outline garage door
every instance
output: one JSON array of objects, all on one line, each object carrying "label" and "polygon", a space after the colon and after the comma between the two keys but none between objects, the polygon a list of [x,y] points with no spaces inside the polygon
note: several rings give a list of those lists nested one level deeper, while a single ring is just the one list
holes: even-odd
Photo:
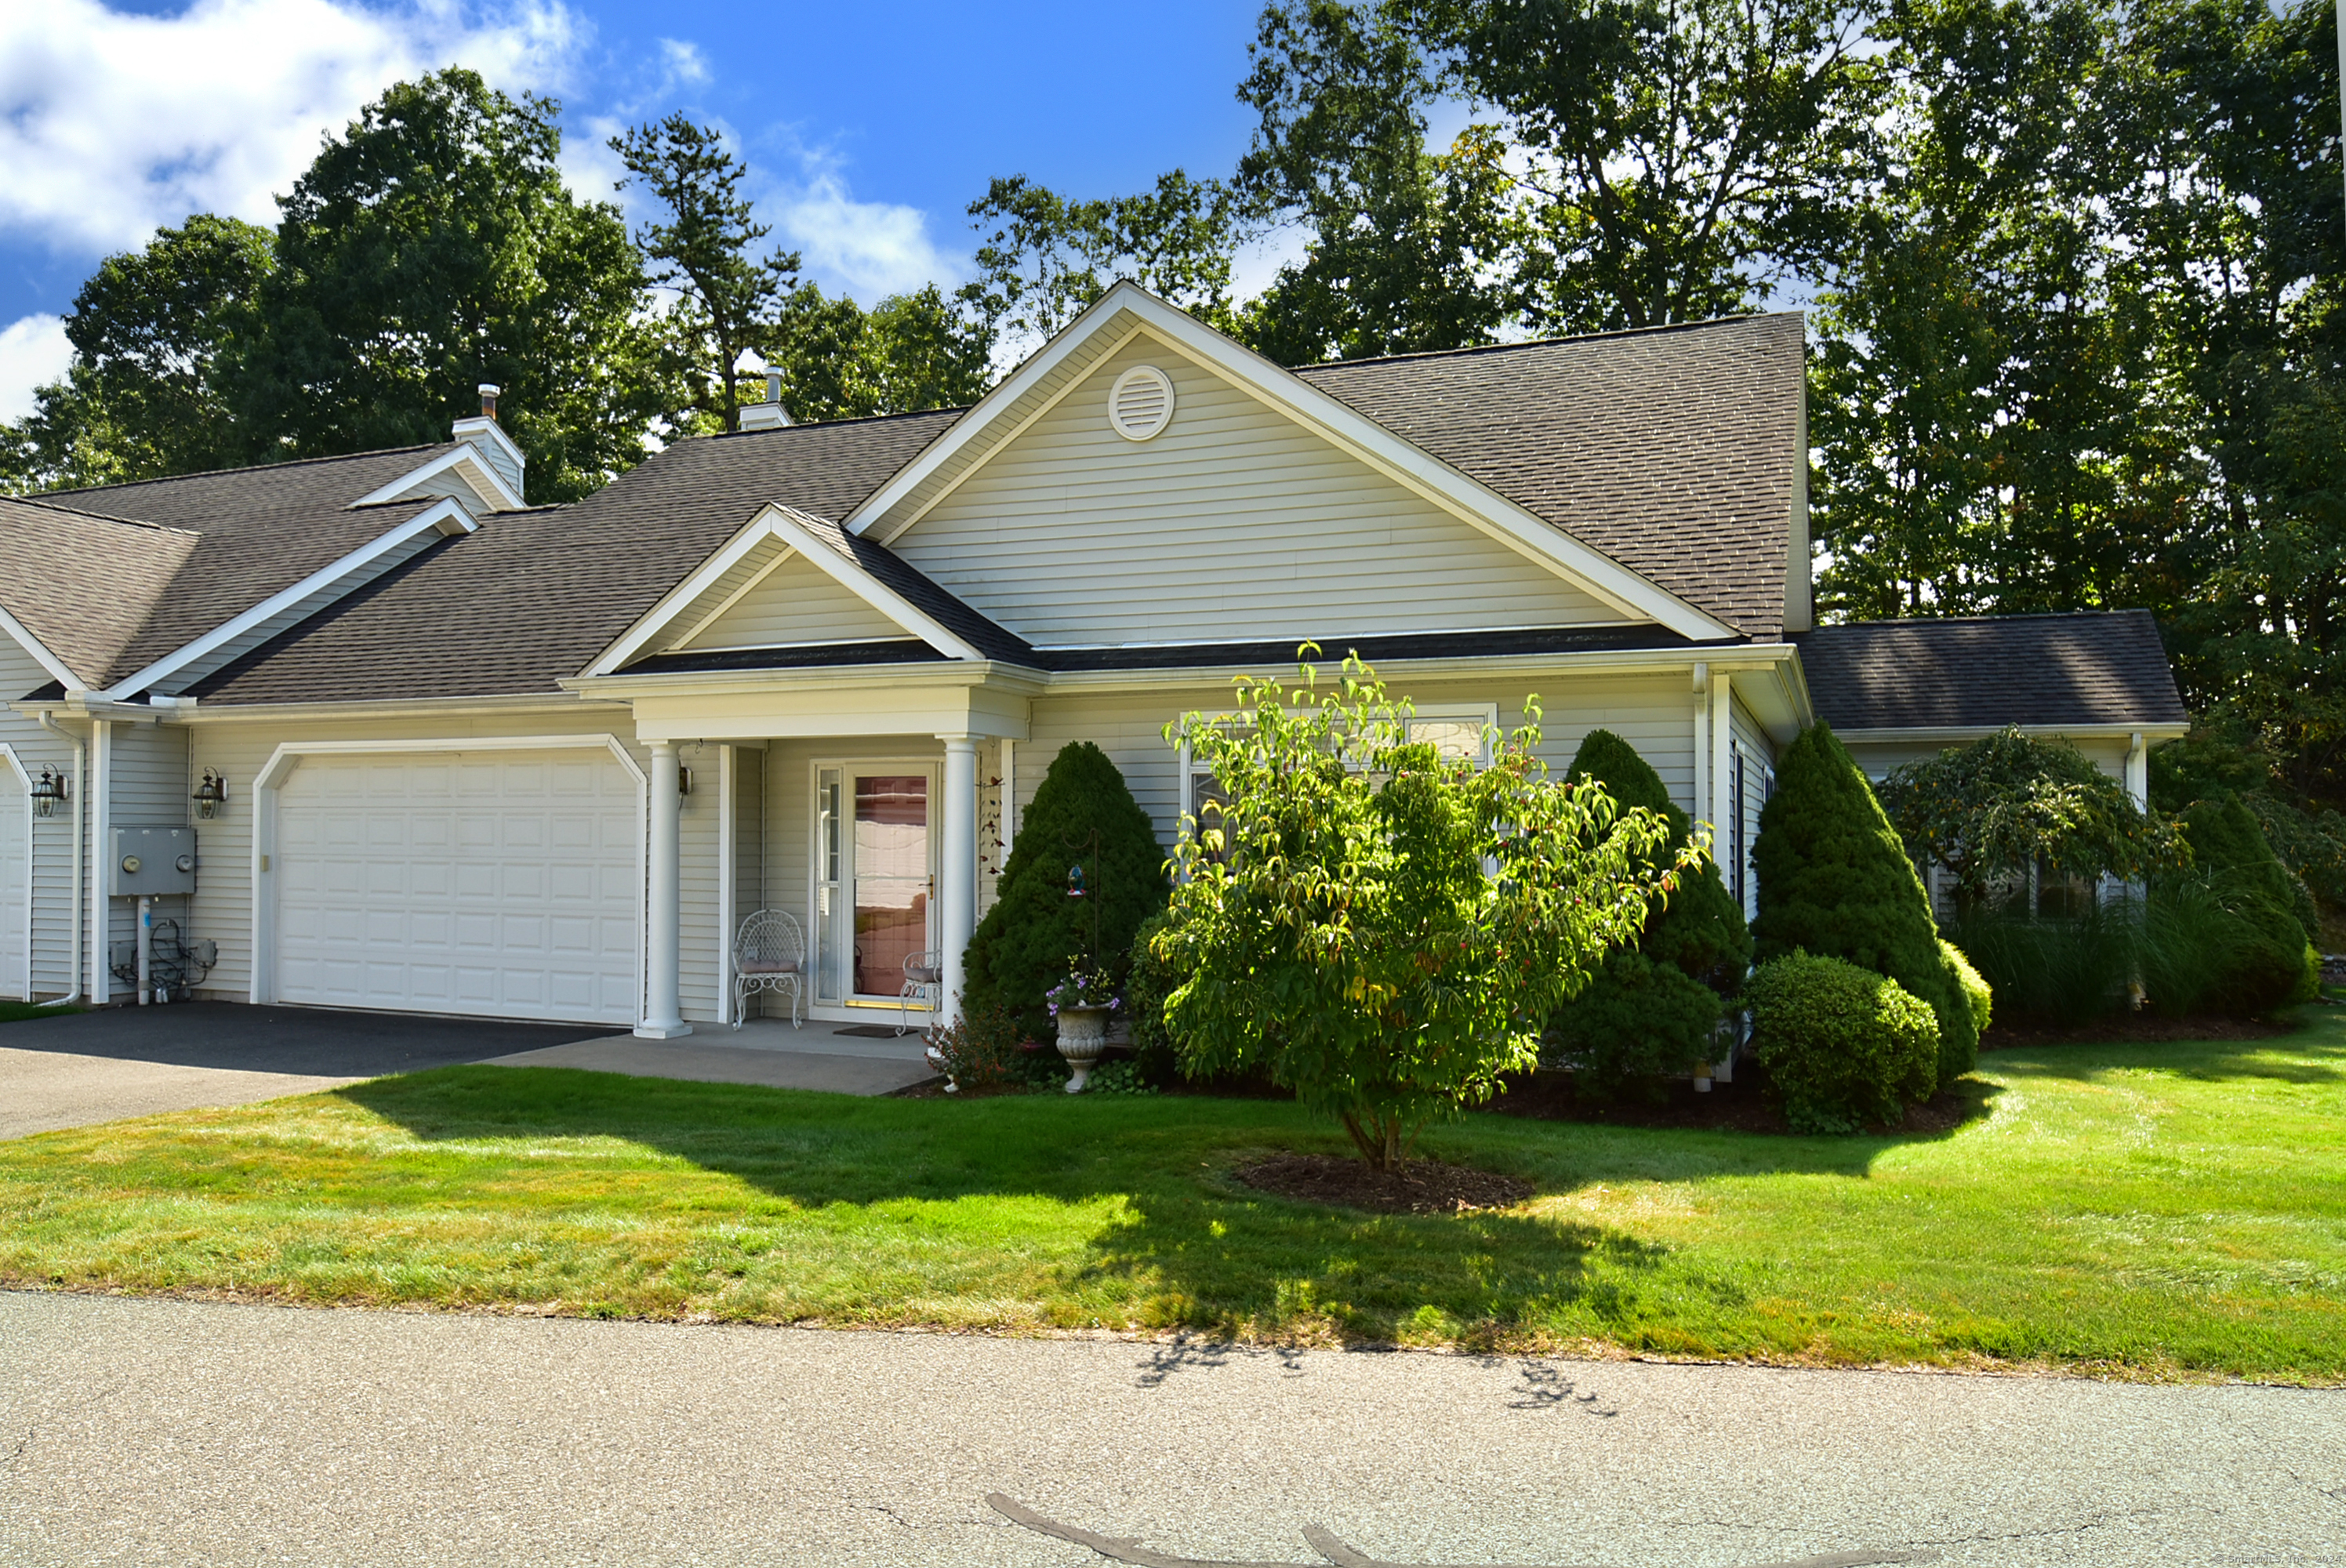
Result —
[{"label": "garage door", "polygon": [[631,1024],[638,1019],[640,888],[637,781],[607,751],[520,751],[304,759],[280,789],[278,820],[278,995],[288,1003]]}]

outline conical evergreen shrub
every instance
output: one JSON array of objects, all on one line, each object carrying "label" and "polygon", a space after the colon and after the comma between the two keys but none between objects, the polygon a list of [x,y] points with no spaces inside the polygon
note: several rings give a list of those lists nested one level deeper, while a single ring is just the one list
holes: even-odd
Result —
[{"label": "conical evergreen shrub", "polygon": [[[1602,1101],[1635,1085],[1657,1086],[1658,1076],[1682,1072],[1710,1057],[1712,1032],[1727,998],[1737,992],[1749,962],[1751,943],[1745,921],[1714,860],[1682,880],[1676,893],[1654,899],[1637,952],[1617,954],[1597,972],[1587,990],[1559,1012],[1551,1027],[1556,1059],[1573,1066],[1576,1093]],[[1568,769],[1570,777],[1596,779],[1622,809],[1643,807],[1666,816],[1671,835],[1654,858],[1667,861],[1687,844],[1691,832],[1691,820],[1673,804],[1659,776],[1624,738],[1600,728],[1586,737]]]},{"label": "conical evergreen shrub", "polygon": [[[973,936],[964,959],[965,1003],[973,1010],[998,1003],[1013,1013],[1030,1038],[1046,1038],[1052,1026],[1044,994],[1068,974],[1075,958],[1107,971],[1120,984],[1135,931],[1166,903],[1165,853],[1117,765],[1096,744],[1082,740],[1065,747],[1054,760],[1027,809],[997,885],[997,900]],[[1081,866],[1085,897],[1069,898],[1070,869]]]},{"label": "conical evergreen shrub", "polygon": [[1798,737],[1779,762],[1776,792],[1763,809],[1751,857],[1758,880],[1758,914],[1751,926],[1757,957],[1763,963],[1800,952],[1837,958],[1887,976],[1932,1005],[1939,1022],[1939,1083],[1948,1083],[1975,1065],[1978,1029],[1961,977],[1943,952],[1925,887],[1862,770],[1824,723],[1819,723]]},{"label": "conical evergreen shrub", "polygon": [[2192,850],[2193,868],[2178,879],[2199,882],[2230,918],[2231,927],[2204,945],[2224,955],[2219,973],[2211,980],[2204,1003],[2233,1012],[2257,1012],[2318,995],[2318,959],[2294,907],[2294,879],[2279,859],[2253,813],[2232,792],[2223,789],[2194,803],[2184,816],[2184,835]]}]

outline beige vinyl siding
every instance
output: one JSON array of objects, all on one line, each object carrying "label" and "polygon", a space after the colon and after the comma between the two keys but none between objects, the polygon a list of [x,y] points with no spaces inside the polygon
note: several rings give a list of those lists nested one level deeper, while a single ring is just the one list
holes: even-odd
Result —
[{"label": "beige vinyl siding", "polygon": [[[892,545],[909,562],[990,616],[1040,646],[1200,643],[1617,623],[1625,618],[1580,587],[1419,497],[1213,374],[1145,336],[1098,364],[1061,402],[988,459]],[[1133,363],[1154,363],[1173,377],[1178,406],[1169,428],[1148,443],[1130,443],[1109,429],[1105,402],[1116,375]]]},{"label": "beige vinyl siding", "polygon": [[679,1010],[686,1020],[699,1023],[720,1018],[717,976],[720,951],[717,936],[720,843],[719,748],[714,744],[687,743],[678,748],[679,765],[692,770],[691,792],[679,802]]},{"label": "beige vinyl siding", "polygon": [[[86,799],[61,804],[50,819],[33,818],[27,847],[32,883],[27,915],[31,926],[33,988],[37,997],[60,997],[79,989],[79,977],[72,972],[72,867],[76,822]],[[42,729],[35,720],[0,706],[0,741],[9,746],[29,778],[38,779],[44,766],[53,767],[70,781],[73,758],[72,741]],[[0,688],[12,695],[36,690],[54,678],[9,636],[0,633]],[[0,791],[0,806],[22,813],[24,798]],[[86,739],[87,725],[65,724],[67,733]],[[15,974],[15,968],[0,965],[0,973]]]},{"label": "beige vinyl siding", "polygon": [[[1866,740],[1862,732],[1836,733],[1870,779],[1878,781],[1902,765],[1933,758],[1950,746],[1968,744],[1968,739],[1876,741]],[[2123,784],[2127,744],[2123,738],[2088,737],[2072,742],[2097,768]]]},{"label": "beige vinyl siding", "polygon": [[[1160,694],[1037,698],[1031,707],[1030,738],[1017,748],[1016,787],[1022,820],[1054,758],[1071,741],[1088,740],[1101,747],[1117,764],[1169,852],[1184,806],[1178,754],[1163,740],[1162,727],[1186,711],[1224,712],[1230,707],[1227,685]],[[1560,775],[1589,730],[1607,728],[1632,744],[1661,777],[1675,801],[1692,809],[1694,701],[1687,675],[1645,679],[1596,679],[1567,684],[1538,682],[1544,710],[1537,755]],[[1480,683],[1442,682],[1394,683],[1392,695],[1408,697],[1428,716],[1494,706],[1501,729],[1514,731],[1525,724],[1523,678],[1504,677]]]},{"label": "beige vinyl siding", "polygon": [[[905,629],[865,602],[803,556],[794,552],[707,626],[672,647],[682,649],[701,650],[894,639],[909,636]],[[723,582],[703,596],[709,607],[724,603]],[[688,627],[708,612],[697,606],[683,617]]]},{"label": "beige vinyl siding", "polygon": [[[200,866],[189,934],[219,942],[219,961],[204,988],[206,994],[240,1002],[249,997],[252,977],[252,835],[255,779],[280,744],[297,741],[356,740],[377,744],[545,735],[618,736],[638,769],[649,773],[649,752],[632,739],[632,722],[625,709],[580,705],[576,709],[517,714],[432,715],[354,721],[271,722],[264,720],[204,723],[186,728],[189,772],[218,769],[228,778],[230,801],[214,821],[199,823]],[[693,912],[687,902],[685,965],[688,982],[694,958]],[[715,921],[713,905],[700,915],[704,929]],[[713,975],[700,983],[704,993],[713,990]]]}]

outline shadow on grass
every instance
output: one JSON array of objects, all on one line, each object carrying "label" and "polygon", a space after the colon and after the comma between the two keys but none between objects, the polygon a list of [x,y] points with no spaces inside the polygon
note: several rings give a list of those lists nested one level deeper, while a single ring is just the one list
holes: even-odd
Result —
[{"label": "shadow on grass", "polygon": [[[1080,1227],[1084,1246],[1062,1265],[1064,1288],[1078,1300],[1145,1305],[1144,1328],[1300,1331],[1357,1342],[1432,1338],[1473,1343],[1479,1326],[1562,1320],[1627,1331],[1639,1315],[1643,1284],[1673,1261],[1669,1249],[1610,1227],[1549,1212],[1419,1216],[1372,1214],[1281,1199],[1239,1185],[1230,1168],[1271,1149],[1338,1150],[1341,1135],[1284,1103],[1174,1098],[1069,1101],[1060,1096],[1003,1097],[969,1103],[870,1099],[560,1070],[455,1067],[355,1085],[338,1095],[428,1141],[536,1138],[622,1140],[729,1176],[809,1213],[899,1225],[952,1224],[984,1238],[955,1243],[1015,1251],[1056,1227]],[[1605,1179],[1678,1181],[1789,1171],[1863,1177],[1881,1153],[1919,1135],[1821,1139],[1547,1123],[1480,1115],[1428,1131],[1423,1153],[1529,1177],[1540,1193],[1566,1193]],[[1742,1307],[1741,1288],[1678,1268],[1668,1288]],[[955,1206],[952,1217],[913,1214],[905,1204]]]}]

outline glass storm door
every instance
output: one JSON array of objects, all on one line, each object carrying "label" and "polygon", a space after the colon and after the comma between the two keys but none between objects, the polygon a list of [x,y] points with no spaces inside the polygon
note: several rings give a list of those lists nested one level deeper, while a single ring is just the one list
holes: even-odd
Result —
[{"label": "glass storm door", "polygon": [[853,1000],[897,1000],[904,985],[906,960],[935,945],[931,929],[934,881],[932,804],[935,795],[933,768],[898,764],[872,769],[821,768],[817,778],[818,999],[837,1003]]}]

